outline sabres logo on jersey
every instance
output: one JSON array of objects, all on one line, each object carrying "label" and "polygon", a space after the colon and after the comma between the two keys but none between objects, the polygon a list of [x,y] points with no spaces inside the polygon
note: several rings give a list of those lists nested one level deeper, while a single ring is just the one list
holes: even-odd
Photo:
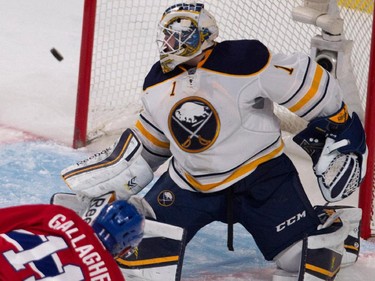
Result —
[{"label": "sabres logo on jersey", "polygon": [[218,135],[220,128],[220,123],[217,112],[209,102],[202,98],[198,97],[189,97],[179,101],[172,109],[169,116],[169,129],[174,139],[181,149],[187,152],[194,153],[201,152],[213,145]]},{"label": "sabres logo on jersey", "polygon": [[175,200],[175,196],[173,192],[168,190],[164,190],[160,192],[157,199],[160,206],[167,207],[172,206]]}]

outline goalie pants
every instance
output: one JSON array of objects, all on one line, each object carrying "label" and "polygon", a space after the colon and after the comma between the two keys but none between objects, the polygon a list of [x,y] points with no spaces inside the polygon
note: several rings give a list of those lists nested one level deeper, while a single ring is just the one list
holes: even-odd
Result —
[{"label": "goalie pants", "polygon": [[[223,191],[212,193],[202,193],[185,190],[178,187],[170,177],[168,172],[164,173],[145,196],[148,201],[155,211],[158,221],[182,227],[187,230],[187,241],[190,241],[197,232],[206,225],[214,221],[228,222],[228,208],[230,204],[232,213],[231,218],[232,222],[242,224],[253,237],[266,260],[271,260],[280,252],[295,242],[301,240],[307,235],[315,231],[320,222],[304,191],[297,172],[291,160],[285,155],[281,156],[262,164],[251,174]],[[228,205],[228,197],[231,201]]]}]

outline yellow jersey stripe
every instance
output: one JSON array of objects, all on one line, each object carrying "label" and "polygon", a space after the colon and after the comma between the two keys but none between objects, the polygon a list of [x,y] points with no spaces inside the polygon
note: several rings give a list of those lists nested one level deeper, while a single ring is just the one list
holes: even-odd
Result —
[{"label": "yellow jersey stripe", "polygon": [[310,88],[301,100],[300,100],[293,106],[289,108],[290,111],[295,112],[299,110],[305,105],[314,97],[318,90],[321,82],[322,77],[324,72],[322,67],[318,66],[317,66],[312,83]]},{"label": "yellow jersey stripe", "polygon": [[307,270],[308,269],[312,271],[317,272],[326,276],[331,277],[335,276],[340,269],[340,267],[339,267],[334,271],[333,272],[316,266],[310,264],[306,264],[305,266]]},{"label": "yellow jersey stripe", "polygon": [[155,137],[150,133],[147,130],[141,123],[140,121],[137,121],[136,126],[137,129],[152,143],[156,146],[163,148],[165,148],[169,149],[169,145],[170,146],[168,142],[165,142],[161,141]]},{"label": "yellow jersey stripe", "polygon": [[338,113],[331,117],[329,117],[329,121],[330,120],[336,123],[341,124],[346,123],[349,117],[349,116],[346,103],[341,110]]},{"label": "yellow jersey stripe", "polygon": [[140,260],[134,261],[130,261],[119,258],[115,260],[119,263],[130,267],[141,266],[156,264],[160,264],[170,262],[176,262],[179,260],[179,256],[171,256],[167,257],[157,258]]},{"label": "yellow jersey stripe", "polygon": [[205,53],[205,55],[203,59],[198,63],[197,68],[203,67],[202,66],[207,60],[211,54],[213,50],[213,47],[212,49],[208,49]]},{"label": "yellow jersey stripe", "polygon": [[348,245],[344,245],[345,250],[346,249],[349,249],[357,251],[359,250],[358,247]]},{"label": "yellow jersey stripe", "polygon": [[256,168],[257,166],[270,160],[279,154],[282,150],[284,146],[284,145],[283,141],[280,146],[271,152],[256,160],[248,163],[242,166],[228,177],[222,181],[217,183],[207,184],[201,184],[195,179],[190,175],[188,173],[184,173],[187,180],[195,189],[203,191],[207,191],[232,181],[250,172]]}]

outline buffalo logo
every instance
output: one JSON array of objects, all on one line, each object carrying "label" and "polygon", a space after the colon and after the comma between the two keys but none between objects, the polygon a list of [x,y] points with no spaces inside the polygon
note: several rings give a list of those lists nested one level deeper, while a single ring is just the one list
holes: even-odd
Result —
[{"label": "buffalo logo", "polygon": [[174,202],[175,200],[175,196],[172,192],[167,190],[164,190],[160,192],[158,196],[158,203],[162,206],[167,207],[171,206]]},{"label": "buffalo logo", "polygon": [[207,101],[198,97],[189,97],[178,102],[171,111],[169,118],[169,128],[174,139],[182,150],[192,153],[200,152],[209,148],[215,141],[218,135],[220,127],[220,124],[218,116],[212,105]]}]

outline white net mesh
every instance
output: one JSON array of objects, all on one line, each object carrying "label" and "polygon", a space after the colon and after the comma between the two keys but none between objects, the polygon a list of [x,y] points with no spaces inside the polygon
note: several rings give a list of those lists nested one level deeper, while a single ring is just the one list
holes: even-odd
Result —
[{"label": "white net mesh", "polygon": [[[126,127],[129,118],[140,108],[139,99],[142,89],[143,80],[152,64],[158,59],[156,44],[156,26],[164,9],[178,1],[144,0],[140,1],[118,0],[98,0],[91,86],[88,130],[89,140],[103,134],[118,133],[119,129]],[[298,51],[309,53],[311,37],[322,32],[317,27],[292,21],[291,12],[294,7],[302,5],[302,1],[282,0],[262,1],[258,0],[244,1],[238,0],[226,1],[202,0],[208,10],[215,14],[220,30],[219,41],[231,39],[256,38],[262,41],[273,52],[291,53]],[[371,7],[372,1],[341,1],[340,11],[344,21],[345,37],[354,41],[352,56],[353,70],[360,93],[362,106],[365,106],[372,20]],[[294,132],[306,123],[295,118],[291,114],[283,118],[283,129]],[[277,110],[284,114],[285,110],[281,108]]]}]

